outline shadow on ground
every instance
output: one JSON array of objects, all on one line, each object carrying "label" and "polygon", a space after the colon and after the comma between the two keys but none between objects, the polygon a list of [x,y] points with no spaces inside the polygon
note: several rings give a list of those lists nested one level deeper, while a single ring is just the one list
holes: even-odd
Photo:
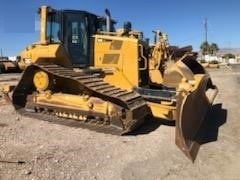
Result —
[{"label": "shadow on ground", "polygon": [[159,118],[155,118],[151,116],[147,117],[144,123],[139,127],[133,131],[128,133],[128,134],[125,135],[139,135],[148,134],[160,127],[162,125],[171,126],[175,126],[175,121],[161,119]]},{"label": "shadow on ground", "polygon": [[[198,133],[194,139],[196,141],[200,144],[203,144],[217,140],[219,127],[225,123],[226,123],[227,117],[227,110],[222,108],[222,104],[215,104],[209,109],[207,114],[205,120],[199,130]],[[126,135],[136,135],[147,134],[155,130],[162,125],[173,126],[175,126],[175,121],[168,121],[164,120],[156,119],[149,117],[143,125],[134,131]]]},{"label": "shadow on ground", "polygon": [[199,144],[203,144],[215,141],[217,141],[219,129],[219,127],[225,123],[226,123],[227,119],[227,110],[222,108],[222,104],[215,104],[210,108],[208,112],[205,120],[201,127],[197,136],[196,139]]}]

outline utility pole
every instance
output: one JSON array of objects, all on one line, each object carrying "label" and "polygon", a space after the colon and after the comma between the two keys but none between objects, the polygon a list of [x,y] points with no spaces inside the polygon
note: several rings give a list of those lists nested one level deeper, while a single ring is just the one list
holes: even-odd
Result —
[{"label": "utility pole", "polygon": [[207,18],[205,18],[204,26],[205,32],[205,42],[208,42],[208,27]]},{"label": "utility pole", "polygon": [[1,57],[3,57],[3,55],[2,48],[0,49]]}]

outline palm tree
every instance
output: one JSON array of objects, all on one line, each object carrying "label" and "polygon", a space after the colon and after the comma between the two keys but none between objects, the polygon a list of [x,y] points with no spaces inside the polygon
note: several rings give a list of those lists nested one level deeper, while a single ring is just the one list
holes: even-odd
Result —
[{"label": "palm tree", "polygon": [[205,55],[209,53],[209,43],[206,41],[205,41],[201,44],[200,49],[202,50],[202,54]]},{"label": "palm tree", "polygon": [[212,55],[216,53],[219,49],[217,44],[216,43],[212,43],[211,46],[211,53],[209,54],[213,54]]},{"label": "palm tree", "polygon": [[212,43],[210,44],[206,41],[202,43],[200,47],[201,51],[202,49],[202,54],[205,55],[209,54],[212,55],[216,53],[219,49],[217,44],[216,43]]}]

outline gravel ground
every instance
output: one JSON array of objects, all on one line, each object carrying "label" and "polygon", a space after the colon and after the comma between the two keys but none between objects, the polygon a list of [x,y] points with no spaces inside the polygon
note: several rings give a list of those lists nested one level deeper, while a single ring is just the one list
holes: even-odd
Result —
[{"label": "gravel ground", "polygon": [[220,90],[209,117],[211,120],[208,126],[209,131],[208,138],[201,147],[197,157],[194,163],[187,159],[174,143],[175,139],[175,127],[157,124],[151,125],[154,127],[152,131],[122,137],[94,132],[85,129],[69,127],[24,117],[16,113],[11,105],[0,105],[0,179],[88,179],[119,179],[128,180],[135,179],[139,180],[144,179],[152,180],[159,179],[196,179],[200,180],[207,179],[215,180],[224,179],[239,179],[240,173],[239,169],[240,165],[240,125],[238,112],[240,108],[240,67],[223,67],[209,70],[213,80]]}]

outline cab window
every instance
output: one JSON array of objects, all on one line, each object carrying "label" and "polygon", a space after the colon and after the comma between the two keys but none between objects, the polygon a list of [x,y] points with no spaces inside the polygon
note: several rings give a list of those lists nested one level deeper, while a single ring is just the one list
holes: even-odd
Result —
[{"label": "cab window", "polygon": [[60,41],[61,37],[60,24],[61,26],[60,16],[57,14],[52,14],[50,15],[49,15],[47,23],[47,39],[48,39],[50,43],[58,43],[62,41]]}]

